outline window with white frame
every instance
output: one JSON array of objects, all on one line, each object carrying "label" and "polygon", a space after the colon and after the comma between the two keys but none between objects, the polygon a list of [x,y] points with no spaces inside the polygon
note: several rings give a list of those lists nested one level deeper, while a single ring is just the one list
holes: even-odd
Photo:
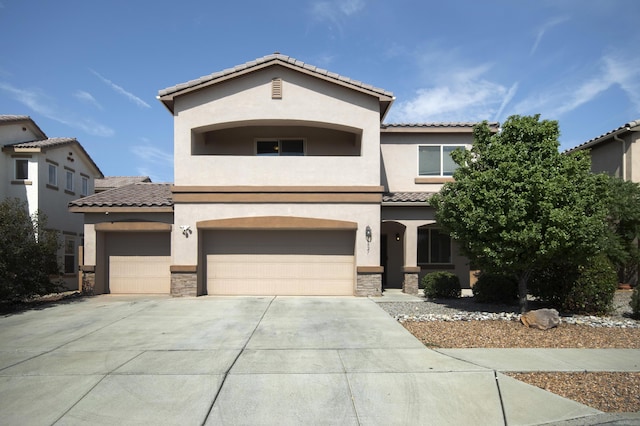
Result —
[{"label": "window with white frame", "polygon": [[15,175],[14,175],[16,180],[25,180],[29,179],[28,167],[29,163],[27,159],[16,159],[15,162]]},{"label": "window with white frame", "polygon": [[52,186],[58,186],[57,169],[58,169],[56,165],[49,163],[48,166],[48,184]]},{"label": "window with white frame", "polygon": [[75,256],[75,239],[67,236],[64,243],[64,274],[72,274],[76,273]]},{"label": "window with white frame", "polygon": [[305,156],[304,143],[304,139],[265,139],[265,140],[256,140],[256,155],[261,156]]},{"label": "window with white frame", "polygon": [[81,195],[83,196],[87,196],[89,191],[89,180],[87,177],[83,176],[81,176]]},{"label": "window with white frame", "polygon": [[465,149],[465,145],[420,145],[418,148],[418,176],[432,176],[436,177],[441,176],[452,176],[458,165],[452,160],[451,153],[457,149]]},{"label": "window with white frame", "polygon": [[451,239],[448,234],[437,228],[425,226],[418,228],[417,260],[419,264],[451,264]]},{"label": "window with white frame", "polygon": [[73,192],[74,188],[74,172],[69,170],[66,170],[65,189],[65,190]]}]

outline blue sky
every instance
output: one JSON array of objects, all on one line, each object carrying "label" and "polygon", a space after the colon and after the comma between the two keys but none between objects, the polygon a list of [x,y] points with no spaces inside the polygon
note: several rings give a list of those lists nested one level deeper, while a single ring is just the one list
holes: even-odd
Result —
[{"label": "blue sky", "polygon": [[0,0],[0,37],[4,41],[0,57],[0,114],[29,114],[50,137],[76,137],[106,175],[149,175],[156,182],[172,182],[173,117],[156,98],[158,90],[277,52],[393,92],[396,99],[386,122],[502,121],[511,114],[537,114],[560,122],[562,149],[569,148],[640,117],[640,29],[637,24],[640,8],[639,0],[453,0],[449,1],[367,0],[175,1],[159,0]]}]

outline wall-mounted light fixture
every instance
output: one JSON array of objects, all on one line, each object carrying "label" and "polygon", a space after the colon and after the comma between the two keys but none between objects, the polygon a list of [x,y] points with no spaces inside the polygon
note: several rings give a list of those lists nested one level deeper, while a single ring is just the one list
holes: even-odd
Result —
[{"label": "wall-mounted light fixture", "polygon": [[372,232],[371,227],[367,225],[365,229],[365,236],[367,243],[367,253],[368,253],[370,248],[370,244],[372,240]]},{"label": "wall-mounted light fixture", "polygon": [[189,235],[192,234],[192,231],[189,225],[181,225],[180,228],[182,230],[182,234],[187,238],[189,238]]},{"label": "wall-mounted light fixture", "polygon": [[400,241],[401,238],[399,233],[396,233],[395,235],[395,239],[396,241]]}]

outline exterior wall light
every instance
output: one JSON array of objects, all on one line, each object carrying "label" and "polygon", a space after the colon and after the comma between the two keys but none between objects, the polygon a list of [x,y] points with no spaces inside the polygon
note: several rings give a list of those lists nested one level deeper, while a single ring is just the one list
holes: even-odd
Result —
[{"label": "exterior wall light", "polygon": [[368,243],[370,243],[372,240],[372,231],[370,227],[371,226],[367,226],[365,230],[365,236]]},{"label": "exterior wall light", "polygon": [[395,239],[396,241],[400,241],[401,239],[400,234],[398,233],[395,234]]},{"label": "exterior wall light", "polygon": [[181,225],[180,227],[182,231],[182,234],[187,238],[189,238],[189,235],[192,234],[192,231],[189,225]]}]

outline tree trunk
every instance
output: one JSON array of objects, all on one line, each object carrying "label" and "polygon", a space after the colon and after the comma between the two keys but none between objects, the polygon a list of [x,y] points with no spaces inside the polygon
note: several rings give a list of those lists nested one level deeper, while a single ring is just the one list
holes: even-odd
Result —
[{"label": "tree trunk", "polygon": [[525,313],[528,309],[527,295],[528,293],[528,280],[530,275],[530,271],[525,271],[518,275],[518,289],[520,312]]}]

